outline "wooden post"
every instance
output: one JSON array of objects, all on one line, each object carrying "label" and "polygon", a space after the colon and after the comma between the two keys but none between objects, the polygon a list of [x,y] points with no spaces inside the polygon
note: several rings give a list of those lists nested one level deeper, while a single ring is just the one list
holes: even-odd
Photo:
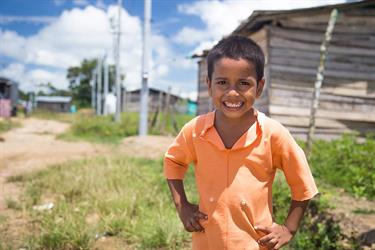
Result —
[{"label": "wooden post", "polygon": [[162,111],[163,97],[163,93],[164,92],[160,91],[158,97],[158,102],[154,115],[151,126],[151,129],[154,129],[154,127],[158,128],[160,124],[159,119],[159,112],[161,115]]},{"label": "wooden post", "polygon": [[320,48],[320,60],[318,70],[314,87],[314,93],[312,101],[310,119],[309,126],[309,130],[307,140],[307,154],[309,158],[312,150],[312,142],[315,130],[315,116],[319,105],[319,101],[320,91],[324,77],[325,59],[326,61],[327,48],[331,39],[333,31],[338,14],[337,8],[331,11],[329,22],[326,31],[322,44]]}]

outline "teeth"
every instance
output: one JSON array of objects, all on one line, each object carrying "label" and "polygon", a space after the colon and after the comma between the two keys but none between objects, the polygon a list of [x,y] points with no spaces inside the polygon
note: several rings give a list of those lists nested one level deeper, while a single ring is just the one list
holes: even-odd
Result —
[{"label": "teeth", "polygon": [[242,104],[242,102],[233,103],[231,102],[224,102],[225,105],[231,108],[239,108]]}]

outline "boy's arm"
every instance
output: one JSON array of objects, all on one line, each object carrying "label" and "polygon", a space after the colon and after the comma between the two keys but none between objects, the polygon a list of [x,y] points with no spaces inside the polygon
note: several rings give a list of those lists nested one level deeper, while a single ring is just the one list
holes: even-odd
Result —
[{"label": "boy's arm", "polygon": [[184,188],[183,180],[173,179],[166,179],[171,192],[174,203],[180,218],[186,230],[190,232],[203,232],[204,229],[198,220],[207,220],[207,215],[199,211],[198,205],[188,202]]},{"label": "boy's arm", "polygon": [[260,225],[254,228],[267,234],[257,241],[261,245],[266,245],[270,249],[279,249],[283,246],[287,244],[293,237],[297,231],[306,209],[310,200],[298,201],[292,200],[287,218],[283,226],[276,223],[274,223],[269,227],[267,227]]}]

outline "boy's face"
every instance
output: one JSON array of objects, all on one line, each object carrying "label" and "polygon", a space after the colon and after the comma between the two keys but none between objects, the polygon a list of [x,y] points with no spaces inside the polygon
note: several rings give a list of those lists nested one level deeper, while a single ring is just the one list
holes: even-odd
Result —
[{"label": "boy's face", "polygon": [[241,118],[245,118],[252,110],[256,98],[260,97],[264,84],[264,79],[260,80],[257,85],[257,78],[254,65],[243,59],[236,60],[228,58],[222,58],[215,63],[213,72],[211,77],[211,81],[207,79],[209,94],[211,97],[216,109],[228,118],[234,119]]}]

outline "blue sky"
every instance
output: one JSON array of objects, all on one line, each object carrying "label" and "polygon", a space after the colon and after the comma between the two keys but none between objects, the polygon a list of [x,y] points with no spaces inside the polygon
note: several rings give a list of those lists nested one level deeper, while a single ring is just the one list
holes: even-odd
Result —
[{"label": "blue sky", "polygon": [[[60,88],[65,88],[69,85],[66,76],[66,69],[71,66],[78,65],[83,58],[95,58],[107,54],[107,63],[113,63],[113,37],[110,26],[110,18],[117,18],[116,0],[0,0],[0,76],[6,76],[20,82],[21,88],[28,91],[37,89],[38,84],[50,82]],[[202,49],[209,48],[217,41],[225,35],[229,34],[240,22],[245,19],[256,9],[287,9],[307,7],[344,2],[344,0],[280,0],[276,1],[266,0],[203,0],[199,1],[187,0],[152,0],[152,33],[151,44],[153,53],[150,65],[150,86],[165,89],[171,86],[174,93],[195,98],[197,83],[197,68],[196,61],[188,57],[194,53],[199,53]],[[122,13],[121,71],[127,75],[123,84],[129,89],[140,87],[141,67],[141,49],[143,17],[143,0],[123,0]]]}]

